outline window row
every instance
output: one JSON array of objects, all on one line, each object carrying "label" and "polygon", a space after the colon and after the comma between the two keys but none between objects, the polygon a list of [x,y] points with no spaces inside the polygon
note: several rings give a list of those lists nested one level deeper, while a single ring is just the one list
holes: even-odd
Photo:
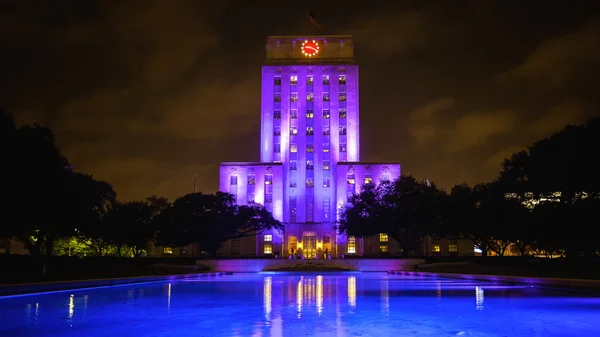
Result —
[{"label": "window row", "polygon": [[[293,153],[297,153],[298,149],[297,144],[293,143],[291,144],[290,145],[290,152]],[[330,152],[330,144],[328,143],[323,143],[322,152]],[[342,152],[346,152],[347,148],[347,147],[346,143],[340,143],[339,146],[339,151]],[[314,145],[312,144],[307,144],[307,149],[306,147],[307,152],[314,152]],[[279,144],[274,144],[277,145],[274,147],[276,147],[275,151],[279,151],[276,149],[280,146],[277,146]]]},{"label": "window row", "polygon": [[[347,84],[346,83],[347,79],[345,74],[338,76],[338,84],[343,85]],[[298,76],[296,75],[291,75],[289,84],[293,86],[298,84]],[[331,84],[330,83],[330,75],[323,75],[322,78],[322,84],[327,85]],[[278,86],[282,85],[282,77],[280,76],[275,76],[274,79],[274,85]],[[306,84],[309,85],[313,85],[314,83],[314,76],[306,76]]]},{"label": "window row", "polygon": [[[347,127],[345,126],[340,126],[339,125],[338,130],[339,135],[346,135],[347,133]],[[298,127],[296,126],[291,126],[289,130],[290,130],[290,135],[297,135],[298,133]],[[273,131],[275,136],[281,136],[281,127],[279,126],[275,126]],[[306,127],[306,135],[314,135],[314,127],[310,126]],[[323,126],[322,133],[324,135],[330,135],[330,129],[332,129],[328,126]]]},{"label": "window row", "polygon": [[[330,110],[328,109],[323,109],[322,112],[322,118],[326,119],[330,118]],[[291,109],[290,112],[290,118],[294,119],[299,117],[298,116],[298,110],[296,109]],[[282,115],[281,110],[274,110],[273,114],[273,118],[276,119],[281,119]],[[307,110],[305,114],[306,118],[310,119],[314,118],[314,110]],[[339,109],[339,118],[346,118],[347,116],[347,110],[345,109]]]},{"label": "window row", "polygon": [[[293,91],[290,95],[290,102],[298,102],[298,93],[294,92]],[[309,102],[314,102],[314,93],[311,92],[306,94],[306,101]],[[322,94],[322,100],[325,102],[330,102],[330,95],[328,92]],[[342,101],[342,102],[347,100],[347,97],[345,93],[339,93],[338,97],[338,101]],[[281,102],[281,94],[277,93],[274,96],[274,102]]]}]

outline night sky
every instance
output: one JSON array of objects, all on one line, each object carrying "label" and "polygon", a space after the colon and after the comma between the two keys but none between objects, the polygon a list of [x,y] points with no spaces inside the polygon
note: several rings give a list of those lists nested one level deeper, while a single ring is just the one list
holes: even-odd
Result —
[{"label": "night sky", "polygon": [[[41,122],[55,130],[59,144],[76,169],[112,183],[121,200],[157,195],[173,198],[192,191],[194,173],[200,190],[213,193],[218,187],[218,164],[223,161],[259,161],[260,74],[265,55],[265,40],[268,35],[354,34],[356,57],[360,65],[361,160],[366,161],[401,161],[403,173],[429,179],[446,189],[461,182],[475,183],[496,177],[503,158],[564,127],[567,123],[581,123],[600,111],[600,20],[597,1],[453,1],[240,1],[181,1],[159,0],[129,1],[0,1],[0,105],[15,115],[19,123]],[[319,32],[308,24],[308,13],[311,8],[323,27]]]}]

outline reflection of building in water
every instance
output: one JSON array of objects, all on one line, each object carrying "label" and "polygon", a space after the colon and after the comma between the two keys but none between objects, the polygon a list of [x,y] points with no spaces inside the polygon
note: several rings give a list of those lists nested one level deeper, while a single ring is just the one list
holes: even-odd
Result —
[{"label": "reflection of building in water", "polygon": [[348,278],[348,304],[352,307],[356,307],[356,277],[352,276]]},{"label": "reflection of building in water", "polygon": [[170,283],[168,284],[167,295],[167,309],[170,310],[171,306],[171,300],[172,284]]},{"label": "reflection of building in water", "polygon": [[476,309],[479,310],[483,310],[484,306],[484,291],[482,287],[477,286],[475,289],[476,301]]},{"label": "reflection of building in water", "polygon": [[318,275],[316,279],[316,303],[317,311],[319,315],[322,313],[323,307],[323,276],[319,275]]},{"label": "reflection of building in water", "polygon": [[389,281],[387,277],[385,277],[385,278],[381,280],[381,294],[382,312],[386,314],[386,315],[389,314],[390,301],[389,296]]},{"label": "reflection of building in water", "polygon": [[263,295],[264,303],[264,309],[265,317],[268,321],[270,318],[272,307],[272,277],[269,276],[264,278],[264,285],[263,289],[264,293]]},{"label": "reflection of building in water", "polygon": [[75,308],[74,299],[74,295],[70,295],[69,300],[69,311],[68,318],[71,320],[74,314],[74,306]]}]

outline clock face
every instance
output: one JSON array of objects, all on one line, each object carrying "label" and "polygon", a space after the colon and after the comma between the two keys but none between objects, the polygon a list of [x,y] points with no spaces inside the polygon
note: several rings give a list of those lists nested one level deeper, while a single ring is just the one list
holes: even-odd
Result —
[{"label": "clock face", "polygon": [[314,40],[307,40],[302,43],[301,50],[303,54],[304,55],[308,57],[312,57],[318,54],[319,52],[319,47],[320,49],[318,42]]}]

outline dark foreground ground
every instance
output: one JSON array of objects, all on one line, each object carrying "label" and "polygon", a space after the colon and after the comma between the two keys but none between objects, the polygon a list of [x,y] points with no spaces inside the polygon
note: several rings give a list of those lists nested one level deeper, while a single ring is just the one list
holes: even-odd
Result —
[{"label": "dark foreground ground", "polygon": [[96,279],[130,277],[171,275],[201,272],[195,265],[195,258],[144,258],[136,259],[124,258],[102,257],[79,258],[75,257],[54,257],[47,263],[46,274],[42,274],[42,262],[29,256],[0,256],[0,284],[7,284],[41,282],[49,282]]},{"label": "dark foreground ground", "polygon": [[[195,267],[196,258],[142,258],[138,259],[105,257],[90,257],[86,258],[68,257],[53,257],[47,264],[46,273],[42,274],[42,266],[41,261],[29,256],[0,255],[0,284],[30,283],[128,277],[170,275],[196,273],[204,271]],[[590,260],[579,260],[545,259],[510,257],[464,257],[459,258],[426,258],[426,263],[416,270],[426,272],[517,276],[584,279],[600,280],[600,259]]]}]

